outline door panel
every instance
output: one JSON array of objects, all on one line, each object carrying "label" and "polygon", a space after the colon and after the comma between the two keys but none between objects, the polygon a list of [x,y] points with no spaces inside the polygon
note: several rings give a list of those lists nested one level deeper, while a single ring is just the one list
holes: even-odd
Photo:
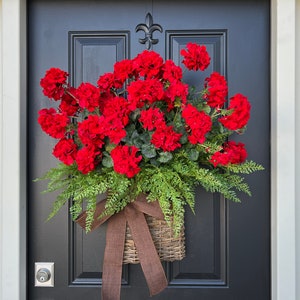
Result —
[{"label": "door panel", "polygon": [[[160,41],[152,48],[167,59],[172,58],[176,64],[181,64],[180,51],[189,41],[206,45],[212,60],[210,67],[203,74],[188,72],[183,80],[198,87],[211,71],[217,71],[227,76],[230,95],[240,92],[247,95],[252,105],[252,115],[246,135],[235,138],[246,144],[250,158],[265,165],[266,171],[247,177],[253,193],[252,198],[242,196],[243,202],[239,204],[228,203],[217,194],[212,195],[198,188],[196,192],[196,216],[186,209],[186,258],[179,262],[163,263],[169,282],[169,287],[153,299],[228,299],[270,300],[269,243],[269,121],[269,1],[234,1],[223,3],[219,1],[127,1],[125,5],[123,1],[50,1],[34,0],[29,2],[29,151],[29,251],[28,261],[29,271],[28,299],[81,299],[84,295],[90,299],[100,299],[101,281],[106,224],[87,235],[68,218],[68,206],[49,222],[45,222],[55,196],[51,194],[41,195],[46,183],[32,183],[31,179],[41,176],[45,171],[58,163],[50,156],[55,142],[42,133],[37,123],[37,111],[47,104],[41,92],[39,81],[47,69],[54,66],[69,70],[71,83],[77,87],[82,80],[95,83],[101,74],[112,71],[113,64],[118,60],[134,57],[146,47],[138,42],[145,35],[141,31],[135,32],[136,24],[144,23],[147,12],[152,12],[154,22],[162,25],[163,33],[155,31],[152,36]],[[125,265],[123,269],[121,299],[148,299],[148,289],[139,265]],[[38,288],[33,286],[33,266],[36,261],[55,261],[55,288]],[[54,104],[48,102],[49,108]]]}]

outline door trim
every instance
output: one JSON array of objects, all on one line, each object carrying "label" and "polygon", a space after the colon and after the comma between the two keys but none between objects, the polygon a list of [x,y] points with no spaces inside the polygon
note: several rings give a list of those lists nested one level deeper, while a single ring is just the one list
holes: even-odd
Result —
[{"label": "door trim", "polygon": [[[295,115],[300,113],[300,46],[300,33],[299,29],[300,9],[300,0],[271,0],[271,175],[271,251],[272,300],[295,300],[300,298],[300,289],[295,283],[300,280],[300,262],[296,254],[300,255],[300,204],[295,201],[300,195],[300,186],[296,184],[300,178],[300,158],[296,156],[300,149],[300,121],[296,120]],[[0,287],[0,300],[26,300],[26,294],[26,154],[26,103],[27,99],[26,76],[26,0],[1,0],[0,5],[0,18],[1,22],[0,37],[0,147]]]}]

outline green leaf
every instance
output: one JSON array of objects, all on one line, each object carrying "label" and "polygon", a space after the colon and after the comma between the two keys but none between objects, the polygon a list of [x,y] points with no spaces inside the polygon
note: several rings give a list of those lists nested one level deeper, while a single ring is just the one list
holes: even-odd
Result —
[{"label": "green leaf", "polygon": [[163,152],[158,155],[160,155],[158,159],[158,161],[162,163],[166,163],[170,161],[171,159],[172,161],[173,156],[171,152]]},{"label": "green leaf", "polygon": [[143,146],[142,144],[141,151],[143,156],[147,158],[152,158],[156,157],[156,151],[154,145],[150,144],[144,144]]},{"label": "green leaf", "polygon": [[205,112],[206,114],[210,114],[211,110],[210,106],[206,105],[205,105],[201,107],[201,110]]},{"label": "green leaf", "polygon": [[151,165],[158,167],[160,166],[160,163],[157,159],[153,158],[151,159],[150,160]]},{"label": "green leaf", "polygon": [[149,131],[147,131],[139,135],[139,138],[145,143],[150,143],[151,138],[150,135]]},{"label": "green leaf", "polygon": [[180,141],[181,144],[186,144],[188,141],[188,137],[186,133],[185,133],[181,136]]},{"label": "green leaf", "polygon": [[188,157],[193,161],[197,161],[199,157],[199,152],[195,149],[190,149],[188,153]]},{"label": "green leaf", "polygon": [[144,143],[140,136],[140,135],[137,130],[135,130],[132,135],[131,138],[130,142],[132,143],[130,144],[137,146],[139,148],[141,148]]},{"label": "green leaf", "polygon": [[102,165],[105,167],[109,168],[113,167],[113,162],[111,157],[109,156],[104,156],[102,160]]},{"label": "green leaf", "polygon": [[130,116],[133,121],[136,121],[140,114],[140,109],[137,109],[133,111]]},{"label": "green leaf", "polygon": [[133,133],[135,130],[135,124],[128,124],[130,125],[126,126],[126,130],[127,134],[126,138],[131,137]]}]

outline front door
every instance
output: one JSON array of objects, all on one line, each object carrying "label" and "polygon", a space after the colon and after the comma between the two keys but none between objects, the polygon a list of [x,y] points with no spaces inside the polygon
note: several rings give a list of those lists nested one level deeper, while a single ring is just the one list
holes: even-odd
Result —
[{"label": "front door", "polygon": [[[234,138],[246,144],[249,158],[264,165],[266,170],[246,177],[254,196],[250,197],[242,196],[242,204],[231,203],[215,194],[209,194],[200,189],[196,190],[196,216],[186,209],[186,258],[179,262],[163,264],[169,283],[168,288],[152,299],[218,300],[270,300],[270,252],[269,137],[269,88],[270,84],[269,65],[269,0],[245,1],[147,0],[143,1],[65,0],[32,0],[28,2],[29,16],[29,100],[28,104],[29,124],[29,152],[28,255],[28,300],[48,299],[63,300],[100,299],[103,256],[106,225],[87,235],[69,220],[67,206],[49,222],[45,222],[55,196],[51,194],[40,194],[47,187],[45,182],[32,183],[32,179],[39,177],[48,169],[55,166],[57,161],[50,156],[55,142],[43,133],[37,123],[37,113],[46,103],[39,86],[40,79],[49,67],[57,67],[69,71],[72,84],[76,86],[83,81],[95,83],[100,74],[112,71],[113,62],[126,58],[132,58],[145,49],[146,45],[138,41],[146,36],[144,31],[135,31],[136,26],[141,23],[151,27],[151,19],[145,16],[151,12],[153,23],[160,24],[162,31],[153,31],[153,38],[158,39],[158,43],[150,46],[164,57],[173,59],[176,64],[180,64],[180,51],[188,41],[206,45],[213,62],[203,77],[215,70],[227,76],[230,95],[240,92],[248,96],[252,106],[252,113],[246,134]],[[146,283],[139,265],[127,265],[123,267],[121,299],[141,300],[150,298]],[[34,287],[34,262],[55,262],[55,276],[54,288]],[[194,77],[184,78],[191,84],[200,84]]]}]

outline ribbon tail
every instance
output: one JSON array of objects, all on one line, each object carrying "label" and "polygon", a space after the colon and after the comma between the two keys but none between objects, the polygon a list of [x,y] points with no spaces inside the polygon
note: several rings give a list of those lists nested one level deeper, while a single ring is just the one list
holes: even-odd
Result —
[{"label": "ribbon tail", "polygon": [[106,243],[104,255],[103,269],[102,286],[102,300],[119,300],[120,298],[121,284],[122,268],[124,247],[126,227],[126,220],[123,210],[117,214],[112,216],[108,221],[106,236]]},{"label": "ribbon tail", "polygon": [[157,294],[166,288],[168,283],[165,274],[164,270],[161,263],[152,239],[145,217],[143,213],[137,210],[130,203],[124,210],[127,221],[130,228],[132,236],[138,252],[141,266],[149,288],[150,296]]}]

